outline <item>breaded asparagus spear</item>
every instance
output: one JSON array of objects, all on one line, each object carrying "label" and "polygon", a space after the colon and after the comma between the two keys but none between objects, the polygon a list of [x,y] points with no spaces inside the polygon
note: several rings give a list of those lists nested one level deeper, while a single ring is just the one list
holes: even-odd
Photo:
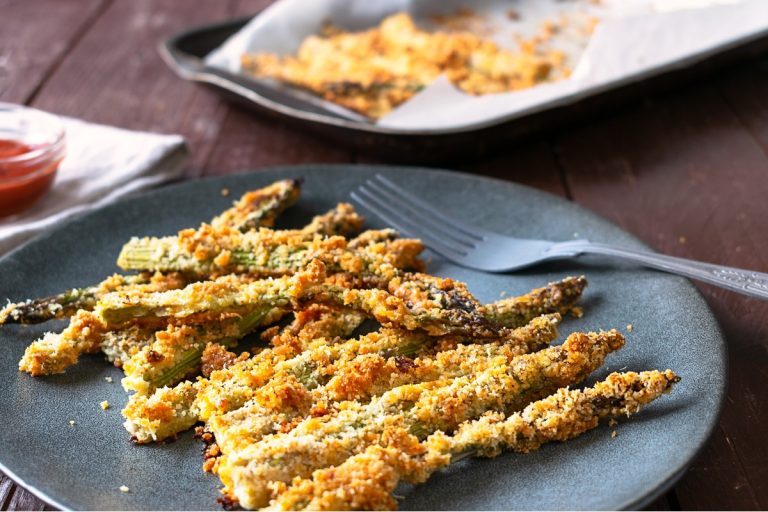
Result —
[{"label": "breaded asparagus spear", "polygon": [[208,344],[213,343],[228,345],[233,344],[259,326],[271,324],[287,312],[287,309],[276,306],[267,306],[252,309],[217,322],[207,322],[200,324],[176,324],[172,322],[166,329],[157,332],[152,343],[144,347],[124,364],[125,377],[121,381],[126,390],[146,394],[157,388],[172,385],[181,380],[191,373],[199,370],[203,351]]},{"label": "breaded asparagus spear", "polygon": [[202,225],[197,229],[181,230],[177,236],[134,238],[124,245],[118,258],[118,266],[127,270],[177,271],[203,278],[234,272],[268,276],[281,275],[296,271],[317,248],[314,239],[318,237],[346,235],[361,228],[363,220],[348,203],[340,203],[335,209],[321,216],[316,217],[304,228],[296,230],[275,230],[264,228],[244,232],[225,226]]},{"label": "breaded asparagus spear", "polygon": [[28,346],[19,364],[19,369],[32,375],[37,376],[61,373],[70,366],[76,363],[81,354],[99,352],[103,331],[103,326],[99,318],[91,312],[85,311],[78,311],[72,318],[68,327],[61,333],[47,333],[40,339]]},{"label": "breaded asparagus spear", "polygon": [[189,319],[191,323],[202,323],[236,315],[243,315],[255,310],[270,310],[274,308],[281,308],[289,310],[296,293],[296,283],[302,275],[252,281],[244,281],[240,276],[226,275],[214,281],[195,282],[182,289],[150,294],[123,291],[104,295],[96,305],[94,312],[102,321],[107,328],[118,328],[126,323],[139,319],[146,324],[161,323],[170,319]]},{"label": "breaded asparagus spear", "polygon": [[80,355],[102,351],[110,362],[119,367],[154,339],[156,329],[137,325],[127,325],[118,330],[111,331],[105,330],[101,320],[90,311],[80,310],[71,317],[70,325],[60,333],[47,332],[41,339],[35,341],[28,346],[19,363],[19,369],[35,376],[49,375],[63,372],[78,361]]},{"label": "breaded asparagus spear", "polygon": [[75,288],[53,296],[16,303],[9,303],[4,309],[0,310],[0,325],[13,323],[28,324],[39,323],[53,319],[63,319],[71,316],[79,310],[92,310],[101,295],[123,289],[132,289],[148,293],[183,287],[188,281],[178,273],[167,274],[143,272],[139,274],[126,276],[115,274],[98,284],[82,288]]},{"label": "breaded asparagus spear", "polygon": [[462,344],[466,340],[449,337],[437,340],[434,346],[428,345],[414,357],[384,353],[363,354],[342,365],[331,365],[318,377],[314,377],[309,381],[324,382],[323,386],[312,390],[314,402],[336,402],[352,400],[367,401],[397,386],[476,374],[498,364],[507,363],[514,357],[542,350],[557,337],[557,327],[560,321],[560,315],[556,313],[535,318],[527,325],[508,332],[504,338],[481,344],[472,343]]},{"label": "breaded asparagus spear", "polygon": [[287,179],[278,181],[266,187],[257,190],[246,192],[238,201],[234,202],[233,207],[223,212],[212,220],[210,224],[216,227],[228,227],[245,232],[260,227],[273,227],[276,219],[283,211],[297,202],[301,193],[301,180],[293,179]]},{"label": "breaded asparagus spear", "polygon": [[545,443],[572,439],[597,426],[602,419],[635,414],[643,407],[670,390],[679,379],[672,371],[614,373],[592,387],[581,390],[559,389],[556,393],[529,405],[522,411],[508,416],[498,412],[490,412],[478,419],[462,424],[452,437],[438,431],[421,444],[397,431],[386,437],[382,444],[370,446],[363,452],[351,457],[339,465],[314,471],[311,478],[296,478],[288,487],[274,489],[270,510],[380,510],[398,508],[392,494],[401,478],[412,482],[423,482],[433,473],[451,463],[455,458],[475,453],[485,456],[496,456],[503,450],[525,453],[535,450]]},{"label": "breaded asparagus spear", "polygon": [[486,315],[492,321],[506,325],[525,325],[531,318],[543,314],[557,312],[564,316],[579,299],[587,285],[585,276],[579,277],[567,277],[563,280],[549,283],[544,287],[535,289],[524,295],[501,300],[487,306]]},{"label": "breaded asparagus spear", "polygon": [[[617,331],[597,333],[576,333],[569,336],[564,345],[517,357],[512,362],[470,376],[397,387],[367,404],[348,402],[340,403],[338,413],[304,420],[286,434],[275,434],[265,437],[257,445],[249,444],[224,453],[219,461],[218,470],[227,494],[235,497],[245,508],[258,508],[268,504],[273,486],[289,482],[296,476],[307,478],[317,469],[340,464],[349,457],[376,443],[389,427],[405,428],[420,439],[437,430],[451,432],[466,420],[478,417],[488,410],[514,411],[563,387],[579,382],[601,365],[606,355],[622,346],[624,339]],[[214,432],[217,438],[226,432]]]}]

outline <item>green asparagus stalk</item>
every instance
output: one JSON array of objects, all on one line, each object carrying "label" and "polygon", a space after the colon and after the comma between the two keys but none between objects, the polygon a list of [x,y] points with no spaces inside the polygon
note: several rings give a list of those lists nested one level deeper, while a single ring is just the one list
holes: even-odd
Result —
[{"label": "green asparagus stalk", "polygon": [[544,314],[557,312],[564,315],[571,310],[582,294],[587,285],[585,276],[578,277],[568,277],[560,281],[552,282],[541,288],[535,289],[524,295],[501,300],[487,306],[486,315],[491,321],[508,326],[524,325],[534,317]]},{"label": "green asparagus stalk", "polygon": [[323,237],[345,235],[360,228],[363,221],[350,204],[340,203],[336,208],[325,214],[316,217],[304,228],[296,230],[272,230],[264,228],[241,233],[228,227],[217,227],[205,224],[196,230],[182,230],[178,236],[133,238],[122,249],[117,262],[120,267],[127,270],[177,271],[203,278],[233,272],[248,272],[255,275],[281,275],[295,271],[310,258],[316,251],[338,246],[339,240],[323,244],[315,239]]},{"label": "green asparagus stalk", "polygon": [[205,281],[193,283],[182,289],[149,294],[118,292],[104,295],[96,306],[94,311],[108,328],[117,327],[137,319],[148,321],[173,318],[182,319],[195,315],[194,320],[215,320],[226,316],[241,315],[256,310],[270,310],[274,308],[289,309],[295,294],[297,277],[293,276],[245,282],[238,276],[227,275],[214,281]]},{"label": "green asparagus stalk", "polygon": [[18,303],[10,303],[0,311],[0,325],[16,323],[23,324],[32,324],[39,323],[53,319],[60,319],[69,317],[79,310],[92,310],[101,294],[126,286],[144,285],[150,282],[151,273],[141,273],[133,276],[124,276],[114,275],[98,285],[71,289],[59,294],[43,298],[23,301]]},{"label": "green asparagus stalk", "polygon": [[121,383],[126,390],[144,394],[150,393],[156,389],[174,384],[193,372],[199,370],[203,351],[208,344],[217,343],[227,346],[232,346],[241,338],[251,332],[257,327],[274,322],[288,310],[278,307],[265,306],[252,309],[235,318],[217,323],[188,324],[178,325],[170,324],[166,330],[157,332],[153,343],[143,348],[124,364],[125,376]]},{"label": "green asparagus stalk", "polygon": [[211,225],[218,228],[227,227],[244,232],[262,227],[273,227],[276,219],[283,211],[297,202],[301,193],[301,180],[291,179],[285,179],[258,190],[247,192],[237,201],[233,205],[233,207],[223,212],[212,220]]},{"label": "green asparagus stalk", "polygon": [[438,339],[434,344],[428,343],[414,356],[386,353],[365,354],[356,357],[348,363],[336,368],[334,372],[313,378],[313,382],[324,383],[321,387],[312,390],[315,402],[330,400],[334,402],[353,400],[366,401],[398,386],[475,374],[498,364],[506,364],[514,357],[542,350],[557,337],[557,327],[560,322],[560,315],[556,313],[535,318],[527,325],[507,332],[505,337],[486,343],[473,343],[469,340]]},{"label": "green asparagus stalk", "polygon": [[[498,337],[502,326],[489,321],[485,316],[485,309],[469,292],[463,283],[422,274],[396,275],[388,281],[387,290],[375,289],[348,289],[326,282],[316,284],[311,280],[305,280],[302,288],[298,289],[297,296],[304,300],[337,303],[366,312],[385,326],[399,327],[409,330],[422,330],[434,336],[453,334],[482,338]],[[325,271],[324,265],[317,260],[310,271],[321,277]]]}]

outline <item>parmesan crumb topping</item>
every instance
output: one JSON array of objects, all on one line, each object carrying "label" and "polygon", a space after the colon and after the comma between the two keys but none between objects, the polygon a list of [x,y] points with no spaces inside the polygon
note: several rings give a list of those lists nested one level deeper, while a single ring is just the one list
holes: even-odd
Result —
[{"label": "parmesan crumb topping", "polygon": [[107,383],[113,383],[113,378],[109,376],[104,378]]}]

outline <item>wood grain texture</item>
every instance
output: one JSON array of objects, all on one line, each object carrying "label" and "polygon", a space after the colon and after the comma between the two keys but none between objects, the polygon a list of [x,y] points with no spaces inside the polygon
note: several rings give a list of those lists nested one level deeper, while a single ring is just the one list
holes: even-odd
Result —
[{"label": "wood grain texture", "polygon": [[79,117],[91,121],[132,129],[183,134],[191,147],[190,169],[193,174],[200,171],[215,143],[228,108],[220,98],[204,88],[183,81],[174,75],[162,61],[157,51],[158,44],[173,34],[191,26],[229,18],[234,14],[234,2],[211,0],[196,2],[194,7],[176,0],[135,0],[114,2],[105,11],[67,56],[62,66],[50,78],[33,102],[34,106],[61,114]]},{"label": "wood grain texture", "polygon": [[28,491],[18,486],[10,479],[0,473],[0,509],[5,510],[52,510],[46,503],[39,499]]},{"label": "wood grain texture", "polygon": [[17,487],[11,479],[1,473],[0,474],[0,509],[7,510],[7,504],[10,498],[13,493],[15,487]]},{"label": "wood grain texture", "polygon": [[722,76],[717,82],[717,87],[739,120],[761,146],[768,156],[768,93],[768,57],[751,64],[734,69],[733,73]]},{"label": "wood grain texture", "polygon": [[109,0],[0,0],[0,93],[0,100],[15,103],[26,103],[31,99],[53,70],[59,66],[66,55],[98,16]]},{"label": "wood grain texture", "polygon": [[204,166],[204,175],[219,175],[256,169],[267,166],[304,163],[347,162],[352,161],[350,152],[314,138],[287,126],[282,122],[266,118],[256,117],[249,113],[230,109],[218,135],[215,146]]},{"label": "wood grain texture", "polygon": [[563,181],[557,159],[550,142],[542,141],[540,142],[528,143],[511,148],[502,154],[486,158],[476,163],[459,165],[458,170],[480,174],[498,179],[513,180],[519,183],[546,191],[555,195],[568,198],[570,193]]}]

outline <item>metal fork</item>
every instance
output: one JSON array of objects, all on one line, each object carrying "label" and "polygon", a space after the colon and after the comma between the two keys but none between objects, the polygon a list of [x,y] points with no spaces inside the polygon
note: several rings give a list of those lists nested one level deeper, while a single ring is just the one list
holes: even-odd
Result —
[{"label": "metal fork", "polygon": [[448,260],[469,268],[492,272],[512,271],[547,261],[571,258],[584,254],[597,254],[640,263],[645,266],[699,280],[754,297],[768,300],[768,274],[735,268],[716,265],[643,251],[590,242],[584,239],[560,242],[515,238],[503,235],[465,223],[440,211],[381,175],[377,175],[351,194],[353,199],[405,234],[420,238],[428,247]]}]

